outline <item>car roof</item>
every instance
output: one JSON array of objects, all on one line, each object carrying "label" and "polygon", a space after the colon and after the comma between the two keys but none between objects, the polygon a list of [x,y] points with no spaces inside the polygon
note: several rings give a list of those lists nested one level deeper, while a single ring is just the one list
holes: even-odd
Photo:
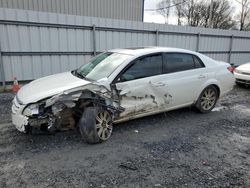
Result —
[{"label": "car roof", "polygon": [[127,54],[135,56],[145,55],[147,54],[161,52],[172,52],[187,53],[196,54],[196,52],[189,50],[178,48],[164,47],[146,46],[144,47],[137,47],[131,48],[117,49],[109,50],[109,52],[113,52]]}]

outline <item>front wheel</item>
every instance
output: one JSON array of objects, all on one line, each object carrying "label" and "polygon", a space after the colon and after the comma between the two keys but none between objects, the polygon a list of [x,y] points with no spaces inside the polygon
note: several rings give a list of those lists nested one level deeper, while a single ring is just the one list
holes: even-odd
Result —
[{"label": "front wheel", "polygon": [[211,111],[214,107],[215,106],[219,96],[217,88],[214,87],[214,86],[210,86],[206,88],[205,88],[200,95],[195,105],[198,110],[203,113],[206,113]]},{"label": "front wheel", "polygon": [[112,115],[106,110],[101,108],[95,107],[89,107],[84,110],[82,117],[80,119],[78,124],[81,135],[86,142],[89,143],[96,144],[94,143],[99,143],[105,141],[109,139],[112,133],[113,128],[112,123]]}]

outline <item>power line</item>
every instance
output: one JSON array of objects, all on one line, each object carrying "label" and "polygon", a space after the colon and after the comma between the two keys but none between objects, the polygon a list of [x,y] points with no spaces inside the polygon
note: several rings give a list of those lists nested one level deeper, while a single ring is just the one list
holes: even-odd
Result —
[{"label": "power line", "polygon": [[166,9],[177,6],[181,4],[186,2],[186,0],[181,1],[183,2],[178,3],[165,7],[158,8],[154,9],[143,9],[146,11],[154,11]]}]

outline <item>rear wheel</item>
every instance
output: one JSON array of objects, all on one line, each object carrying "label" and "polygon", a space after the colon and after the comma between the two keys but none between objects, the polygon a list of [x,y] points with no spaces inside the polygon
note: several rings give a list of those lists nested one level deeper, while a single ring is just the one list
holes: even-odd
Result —
[{"label": "rear wheel", "polygon": [[200,112],[205,113],[210,112],[214,107],[215,106],[218,99],[218,93],[219,93],[216,87],[212,86],[208,86],[210,87],[205,88],[200,95],[195,105],[196,107]]},{"label": "rear wheel", "polygon": [[94,107],[90,107],[85,109],[81,118],[80,119],[78,124],[80,132],[84,140],[88,143],[99,143],[105,141],[109,139],[112,133],[113,128],[112,123],[112,116],[107,110],[100,108]]}]

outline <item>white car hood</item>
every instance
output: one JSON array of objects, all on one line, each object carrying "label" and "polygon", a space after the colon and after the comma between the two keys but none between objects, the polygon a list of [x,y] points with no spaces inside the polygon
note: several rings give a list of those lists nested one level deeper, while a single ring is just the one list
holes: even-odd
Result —
[{"label": "white car hood", "polygon": [[241,65],[235,69],[238,69],[236,70],[242,71],[248,73],[250,73],[250,63],[246,63],[246,64]]},{"label": "white car hood", "polygon": [[66,90],[71,89],[77,87],[86,85],[90,83],[89,81],[82,79],[79,78],[75,76],[70,72],[64,72],[66,73],[62,73],[49,76],[45,77],[35,80],[24,86],[18,91],[17,96],[18,100],[23,104],[27,104],[36,102],[45,98],[50,97]]}]

